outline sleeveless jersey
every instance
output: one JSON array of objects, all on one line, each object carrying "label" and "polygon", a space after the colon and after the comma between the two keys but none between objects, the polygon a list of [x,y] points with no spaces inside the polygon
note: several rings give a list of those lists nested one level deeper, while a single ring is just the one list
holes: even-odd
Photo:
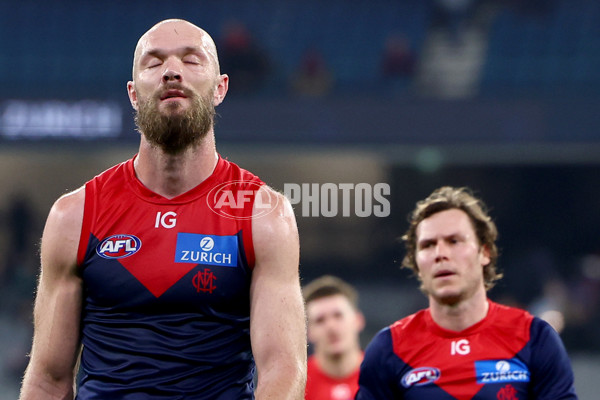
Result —
[{"label": "sleeveless jersey", "polygon": [[254,259],[251,231],[252,211],[254,193],[264,183],[254,175],[219,157],[216,167],[211,176],[194,189],[170,200],[151,192],[136,178],[132,159],[113,167],[86,183],[83,223],[78,253],[78,264],[83,281],[82,341],[83,347],[77,399],[130,400],[159,399],[252,399],[254,369],[249,330],[249,290]]},{"label": "sleeveless jersey", "polygon": [[469,400],[525,400],[576,399],[573,374],[568,356],[558,335],[550,325],[522,310],[505,306],[489,301],[490,307],[486,318],[466,330],[455,332],[443,329],[434,322],[428,309],[409,316],[380,331],[368,346],[360,372],[358,400],[388,399]]},{"label": "sleeveless jersey", "polygon": [[305,400],[353,400],[358,389],[358,385],[359,369],[358,369],[348,376],[343,378],[335,378],[328,375],[320,368],[315,357],[310,355],[307,365],[307,380],[305,394]]}]

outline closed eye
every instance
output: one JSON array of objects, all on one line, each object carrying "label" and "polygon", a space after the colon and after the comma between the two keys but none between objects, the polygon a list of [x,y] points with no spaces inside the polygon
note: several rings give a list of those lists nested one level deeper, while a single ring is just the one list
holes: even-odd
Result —
[{"label": "closed eye", "polygon": [[182,61],[186,64],[198,65],[201,64],[201,59],[198,55],[194,54],[189,54],[184,57],[183,57]]},{"label": "closed eye", "polygon": [[163,63],[162,59],[161,59],[157,57],[149,57],[145,60],[143,60],[143,66],[144,64],[146,68],[154,68],[159,66]]}]

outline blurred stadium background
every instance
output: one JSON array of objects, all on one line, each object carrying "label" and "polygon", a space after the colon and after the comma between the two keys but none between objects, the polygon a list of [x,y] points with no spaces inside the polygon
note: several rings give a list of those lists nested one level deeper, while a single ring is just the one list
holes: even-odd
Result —
[{"label": "blurred stadium background", "polygon": [[471,186],[488,203],[500,229],[500,266],[506,277],[489,295],[497,301],[518,305],[555,322],[574,362],[577,388],[582,399],[597,399],[594,381],[600,372],[600,55],[600,2],[596,0],[357,0],[252,1],[58,0],[47,2],[2,0],[0,19],[0,389],[0,399],[15,399],[31,341],[31,309],[38,264],[38,244],[47,212],[55,199],[108,167],[135,154],[138,141],[126,92],[136,40],[153,24],[165,18],[184,18],[206,29],[217,42],[223,72],[230,74],[230,93],[219,111],[216,134],[220,153],[262,177],[269,184],[282,191],[286,183],[389,183],[391,208],[389,217],[307,217],[296,207],[302,246],[301,273],[305,282],[324,273],[335,274],[358,286],[368,326],[361,339],[365,345],[378,329],[426,305],[414,279],[398,267],[404,252],[397,239],[404,231],[413,203],[443,184]]}]

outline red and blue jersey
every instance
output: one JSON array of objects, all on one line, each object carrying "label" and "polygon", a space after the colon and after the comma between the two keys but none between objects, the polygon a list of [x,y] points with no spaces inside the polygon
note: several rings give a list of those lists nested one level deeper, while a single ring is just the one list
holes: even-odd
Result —
[{"label": "red and blue jersey", "polygon": [[212,175],[195,188],[173,199],[167,199],[149,190],[136,178],[132,159],[113,167],[86,183],[84,216],[78,255],[78,263],[83,281],[84,295],[81,329],[83,347],[77,400],[99,399],[130,400],[159,399],[253,399],[254,362],[251,352],[249,327],[249,290],[254,260],[251,227],[254,194],[264,183],[255,176],[220,157]]},{"label": "red and blue jersey", "polygon": [[358,368],[348,376],[341,378],[331,376],[325,373],[320,367],[315,356],[311,355],[308,359],[307,366],[307,380],[305,392],[305,400],[349,400],[353,399],[358,389],[358,384],[359,370]]},{"label": "red and blue jersey", "polygon": [[576,399],[573,374],[569,358],[559,336],[550,325],[522,310],[491,302],[486,318],[463,331],[456,332],[443,329],[434,322],[428,309],[420,311],[397,322],[379,332],[368,346],[360,372],[357,400],[403,399],[452,400],[527,400]]}]

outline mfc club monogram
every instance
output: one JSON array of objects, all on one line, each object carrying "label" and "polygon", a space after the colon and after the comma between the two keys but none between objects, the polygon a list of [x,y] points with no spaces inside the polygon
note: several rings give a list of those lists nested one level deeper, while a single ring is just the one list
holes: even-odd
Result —
[{"label": "mfc club monogram", "polygon": [[207,268],[203,270],[198,272],[192,279],[192,283],[197,292],[209,293],[211,294],[216,288],[213,282],[217,280],[217,278],[211,270]]}]

